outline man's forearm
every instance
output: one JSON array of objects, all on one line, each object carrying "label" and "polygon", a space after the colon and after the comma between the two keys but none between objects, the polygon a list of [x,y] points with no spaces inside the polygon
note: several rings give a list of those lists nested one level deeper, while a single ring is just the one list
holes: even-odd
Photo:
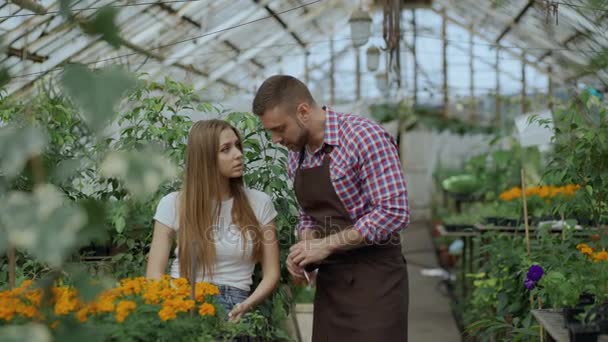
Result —
[{"label": "man's forearm", "polygon": [[353,228],[348,228],[339,232],[326,237],[325,241],[329,249],[332,253],[354,249],[367,245],[366,241],[359,231]]},{"label": "man's forearm", "polygon": [[305,229],[299,232],[300,240],[310,240],[315,239],[319,237],[319,232],[313,229]]}]

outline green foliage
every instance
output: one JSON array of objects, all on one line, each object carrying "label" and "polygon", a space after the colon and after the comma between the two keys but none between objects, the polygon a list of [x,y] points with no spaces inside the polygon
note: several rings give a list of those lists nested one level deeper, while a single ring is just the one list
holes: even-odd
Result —
[{"label": "green foliage", "polygon": [[452,133],[461,135],[468,134],[492,134],[496,133],[496,128],[492,126],[484,126],[466,121],[456,117],[451,117],[445,118],[441,109],[439,108],[419,107],[415,107],[412,114],[408,118],[407,130],[409,130],[420,126],[441,131],[448,131]]},{"label": "green foliage", "polygon": [[[113,119],[115,106],[128,89],[132,88],[135,84],[135,80],[126,73],[118,68],[114,67],[105,68],[98,71],[91,71],[86,66],[80,65],[71,65],[66,67],[62,81],[67,92],[73,99],[75,103],[82,107],[85,121],[91,130],[98,132],[106,127]],[[86,89],[89,91],[82,91]]]},{"label": "green foliage", "polygon": [[478,272],[474,277],[474,290],[466,305],[463,318],[467,333],[484,341],[488,341],[498,337],[498,340],[508,340],[533,341],[537,340],[537,327],[533,322],[526,290],[523,284],[525,274],[521,274],[526,261],[523,238],[494,234],[484,236],[485,242],[480,248],[480,255],[486,256]]},{"label": "green foliage", "polygon": [[11,179],[20,173],[20,172],[31,157],[40,153],[47,144],[47,139],[45,134],[40,128],[34,127],[2,127],[0,130],[0,152],[3,157],[0,161],[0,167],[7,178]]},{"label": "green foliage", "polygon": [[[80,273],[71,269],[68,265],[81,259],[77,250],[93,240],[96,247],[109,243],[113,252],[108,259],[82,264],[97,277],[109,276],[119,278],[143,275],[152,235],[151,219],[161,196],[180,188],[187,136],[192,123],[186,113],[203,112],[217,116],[227,114],[219,107],[202,101],[192,87],[167,79],[163,82],[136,82],[120,105],[126,111],[105,113],[103,119],[91,119],[91,113],[115,107],[100,103],[94,98],[73,94],[68,98],[45,91],[24,104],[9,98],[0,105],[0,119],[14,127],[48,127],[47,143],[29,152],[25,143],[21,154],[17,154],[22,163],[12,171],[13,178],[2,176],[0,180],[9,190],[21,190],[1,199],[24,198],[20,207],[5,205],[0,212],[0,232],[4,235],[11,226],[26,228],[9,241],[19,248],[17,276],[19,280],[37,278],[55,279],[55,269],[78,278]],[[293,229],[297,221],[296,202],[286,175],[287,151],[272,144],[257,117],[247,113],[232,113],[224,117],[240,129],[246,160],[245,180],[248,186],[264,191],[272,196],[279,215],[276,219],[281,247],[282,286],[241,325],[223,327],[225,335],[245,333],[268,340],[287,340],[282,325],[290,309],[291,293],[288,274],[284,262],[288,248],[294,241]],[[20,208],[25,205],[35,208],[44,204],[36,195],[44,187],[34,186],[31,158],[39,152],[55,198],[45,198],[58,212],[47,210],[44,217]],[[82,71],[91,82],[98,82],[97,91],[104,91],[102,85],[121,79],[103,71],[92,74]],[[112,91],[103,98],[119,104],[118,91]],[[117,128],[111,137],[104,137],[108,124],[115,124]],[[79,225],[80,230],[63,224],[60,218]],[[24,238],[29,228],[34,234],[34,242]],[[3,266],[0,279],[7,279],[7,269]],[[261,270],[256,269],[255,284],[261,279]],[[80,281],[78,288],[87,289]],[[53,332],[55,337],[60,335],[59,330]],[[13,215],[15,210],[24,215]],[[22,120],[29,115],[31,120]],[[39,238],[45,238],[45,244]]]},{"label": "green foliage", "polygon": [[[536,184],[540,179],[540,172],[542,165],[540,153],[538,149],[534,147],[523,148],[515,139],[504,137],[498,135],[490,144],[491,148],[489,152],[480,154],[472,157],[465,163],[464,172],[476,175],[481,185],[480,192],[486,193],[486,199],[491,200],[496,199],[500,193],[512,187],[521,185],[521,168],[526,169],[527,184]],[[500,146],[504,141],[510,148],[504,148]]]},{"label": "green foliage", "polygon": [[105,6],[98,11],[93,19],[82,24],[82,28],[84,32],[90,35],[100,35],[102,39],[109,43],[109,44],[115,48],[119,48],[122,43],[122,39],[120,37],[118,28],[115,23],[118,12],[115,8]]},{"label": "green foliage", "polygon": [[481,187],[480,183],[476,176],[469,174],[461,174],[448,177],[442,181],[442,186],[444,190],[454,194],[466,195],[470,195],[476,193]]},{"label": "green foliage", "polygon": [[575,201],[563,202],[557,209],[569,215],[579,216],[585,216],[595,222],[602,222],[608,220],[608,122],[606,105],[599,102],[598,98],[585,91],[578,100],[576,99],[556,113],[554,123],[554,149],[547,167],[546,177],[563,184],[576,184],[582,187]]}]

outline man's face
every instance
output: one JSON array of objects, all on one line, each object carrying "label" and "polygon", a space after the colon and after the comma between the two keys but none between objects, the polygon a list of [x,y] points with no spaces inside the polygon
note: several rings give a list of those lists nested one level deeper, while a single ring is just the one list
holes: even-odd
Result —
[{"label": "man's face", "polygon": [[263,125],[271,134],[273,143],[278,143],[293,151],[299,152],[308,142],[309,131],[307,127],[309,116],[309,106],[306,104],[300,104],[297,108],[295,113],[288,112],[286,109],[287,106],[277,106],[265,112],[261,119]]}]

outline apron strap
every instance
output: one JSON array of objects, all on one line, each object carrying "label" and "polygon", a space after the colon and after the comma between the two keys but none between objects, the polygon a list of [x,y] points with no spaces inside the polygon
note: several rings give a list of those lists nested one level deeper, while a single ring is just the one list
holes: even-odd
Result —
[{"label": "apron strap", "polygon": [[[305,147],[306,149],[305,145],[301,150],[299,154],[298,169],[300,169],[303,162],[305,158],[305,152],[306,154]],[[325,152],[325,158],[328,158],[330,153],[333,151],[333,146],[332,146],[328,144],[324,144],[323,149],[324,154]]]}]

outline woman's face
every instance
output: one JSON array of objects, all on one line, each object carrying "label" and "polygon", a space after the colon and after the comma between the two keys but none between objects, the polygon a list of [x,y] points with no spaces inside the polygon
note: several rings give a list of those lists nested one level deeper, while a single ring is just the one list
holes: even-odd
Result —
[{"label": "woman's face", "polygon": [[221,132],[220,136],[218,156],[218,164],[221,175],[227,178],[237,178],[243,176],[243,163],[241,147],[239,139],[232,129],[226,129]]}]

